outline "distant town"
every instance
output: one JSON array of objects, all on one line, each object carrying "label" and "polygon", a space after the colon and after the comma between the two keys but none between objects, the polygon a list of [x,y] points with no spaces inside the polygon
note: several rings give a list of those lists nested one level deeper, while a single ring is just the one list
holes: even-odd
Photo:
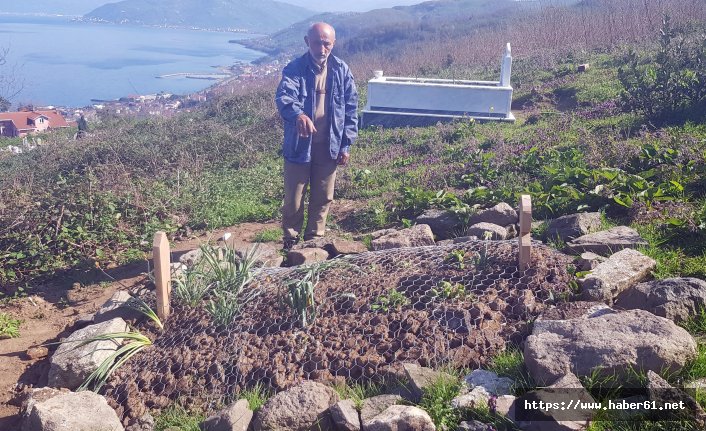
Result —
[{"label": "distant town", "polygon": [[82,116],[90,122],[96,119],[99,112],[103,112],[140,118],[152,116],[169,117],[181,111],[187,111],[199,104],[207,101],[217,94],[232,94],[248,87],[255,82],[274,76],[280,72],[280,61],[275,61],[268,64],[255,65],[247,63],[239,63],[222,69],[221,73],[206,76],[201,74],[178,74],[187,78],[202,79],[219,79],[217,83],[204,90],[186,95],[179,95],[162,92],[155,94],[129,94],[116,100],[93,100],[91,105],[80,107],[54,106],[24,106],[13,112],[0,112],[0,138],[23,138],[23,146],[6,146],[3,150],[18,153],[34,147],[26,137],[57,129],[76,128],[79,120]]}]

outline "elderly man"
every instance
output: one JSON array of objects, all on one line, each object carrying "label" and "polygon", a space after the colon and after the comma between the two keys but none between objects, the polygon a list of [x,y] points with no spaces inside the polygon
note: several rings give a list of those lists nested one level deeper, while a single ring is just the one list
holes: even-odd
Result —
[{"label": "elderly man", "polygon": [[346,165],[349,159],[349,149],[357,136],[357,92],[353,77],[346,63],[331,54],[335,41],[335,30],[327,23],[315,23],[310,27],[304,39],[309,52],[291,61],[283,70],[282,78],[276,92],[275,100],[284,124],[284,200],[282,210],[282,224],[285,249],[289,249],[298,241],[304,220],[304,202],[307,185],[309,185],[309,202],[308,217],[303,237],[307,240],[324,236],[327,214],[333,198],[337,165]]}]

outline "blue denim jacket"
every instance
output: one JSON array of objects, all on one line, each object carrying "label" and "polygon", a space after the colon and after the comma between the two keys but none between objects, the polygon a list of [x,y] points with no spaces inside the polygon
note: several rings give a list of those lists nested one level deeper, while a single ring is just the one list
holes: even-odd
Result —
[{"label": "blue denim jacket", "polygon": [[[275,101],[284,124],[283,156],[288,161],[294,163],[307,163],[311,161],[311,138],[300,138],[296,126],[296,118],[303,113],[313,119],[316,93],[314,90],[315,76],[307,53],[293,60],[283,69],[282,78],[276,92]],[[330,154],[332,159],[336,159],[340,153],[348,153],[350,145],[356,140],[358,123],[357,111],[358,95],[353,77],[347,64],[331,54],[328,59],[328,79],[330,79],[330,104],[328,108],[330,128]]]}]

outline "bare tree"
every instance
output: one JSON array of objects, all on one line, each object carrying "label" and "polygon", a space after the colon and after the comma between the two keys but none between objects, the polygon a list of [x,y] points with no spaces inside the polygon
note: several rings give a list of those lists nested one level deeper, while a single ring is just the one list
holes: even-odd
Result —
[{"label": "bare tree", "polygon": [[12,99],[16,97],[23,89],[23,81],[21,76],[18,72],[18,67],[14,64],[8,64],[8,59],[9,47],[2,47],[0,50],[0,112],[9,110]]}]

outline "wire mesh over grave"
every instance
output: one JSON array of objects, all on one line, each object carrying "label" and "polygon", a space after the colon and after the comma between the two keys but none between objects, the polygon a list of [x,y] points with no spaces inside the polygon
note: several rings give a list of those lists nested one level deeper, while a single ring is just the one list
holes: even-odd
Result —
[{"label": "wire mesh over grave", "polygon": [[569,292],[570,275],[566,272],[571,259],[539,243],[533,244],[531,266],[522,272],[517,267],[518,246],[516,241],[471,241],[451,245],[396,249],[365,253],[334,259],[323,264],[314,292],[316,319],[305,326],[283,299],[288,291],[288,283],[302,278],[305,273],[301,267],[262,269],[247,288],[260,290],[260,294],[242,308],[240,315],[229,325],[216,325],[203,306],[192,307],[176,304],[163,332],[157,336],[153,346],[140,353],[115,374],[106,386],[109,400],[126,422],[154,409],[162,409],[177,400],[187,407],[211,410],[231,400],[237,393],[258,383],[275,391],[283,390],[304,380],[362,382],[379,382],[405,362],[415,362],[423,366],[480,367],[511,342],[518,342],[527,335],[528,323],[550,304]]}]

